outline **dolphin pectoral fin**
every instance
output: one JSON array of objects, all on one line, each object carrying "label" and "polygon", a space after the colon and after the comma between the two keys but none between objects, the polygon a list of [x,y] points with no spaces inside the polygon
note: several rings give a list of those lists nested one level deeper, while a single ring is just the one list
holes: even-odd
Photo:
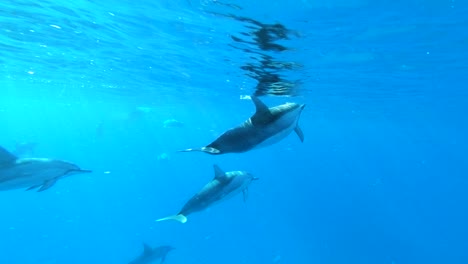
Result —
[{"label": "dolphin pectoral fin", "polygon": [[298,126],[300,125],[297,125],[294,130],[296,134],[297,134],[301,141],[302,143],[304,140],[304,135],[300,127]]},{"label": "dolphin pectoral fin", "polygon": [[37,188],[41,186],[42,185],[34,185],[32,186],[25,190],[25,191],[29,191]]},{"label": "dolphin pectoral fin", "polygon": [[49,180],[44,182],[44,183],[40,189],[37,191],[40,192],[44,191],[50,188],[57,182],[57,178],[56,178]]},{"label": "dolphin pectoral fin", "polygon": [[247,188],[243,190],[243,198],[244,202],[246,202],[248,198],[248,189]]},{"label": "dolphin pectoral fin", "polygon": [[161,259],[161,260],[160,264],[163,264],[166,258],[166,255],[164,255]]},{"label": "dolphin pectoral fin", "polygon": [[182,214],[177,214],[179,215],[175,215],[163,218],[156,220],[157,222],[169,220],[173,220],[177,221],[181,223],[186,223],[188,219],[187,218],[187,217]]}]

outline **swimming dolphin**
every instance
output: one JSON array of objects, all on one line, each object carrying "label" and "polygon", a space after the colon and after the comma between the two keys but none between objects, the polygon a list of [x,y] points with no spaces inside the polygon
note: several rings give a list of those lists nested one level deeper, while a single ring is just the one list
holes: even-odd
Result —
[{"label": "swimming dolphin", "polygon": [[156,221],[173,220],[183,223],[187,223],[187,216],[192,213],[203,210],[215,203],[229,198],[241,192],[244,194],[244,201],[246,198],[248,185],[254,180],[258,179],[249,173],[244,171],[238,171],[224,172],[216,165],[214,165],[215,176],[214,179],[204,186],[202,190],[192,197],[183,207],[178,214],[156,220]]},{"label": "swimming dolphin", "polygon": [[90,173],[90,170],[82,170],[77,165],[60,160],[56,160],[40,158],[18,158],[14,155],[6,150],[2,147],[0,147],[0,190],[8,190],[22,188],[29,188],[26,190],[30,190],[38,188],[38,192],[46,190],[53,186],[61,178],[80,173]]},{"label": "swimming dolphin", "polygon": [[129,263],[130,264],[145,264],[154,263],[155,260],[161,259],[160,263],[163,263],[168,253],[175,248],[174,248],[170,246],[162,246],[154,248],[152,248],[146,244],[144,242],[143,244],[144,250],[141,255]]},{"label": "swimming dolphin", "polygon": [[184,125],[184,123],[175,119],[168,119],[163,122],[163,126],[164,128],[168,128],[183,127]]},{"label": "swimming dolphin", "polygon": [[278,142],[287,136],[294,130],[303,143],[304,137],[303,133],[298,124],[301,113],[305,106],[304,104],[288,103],[269,108],[261,101],[257,97],[251,96],[252,100],[256,107],[256,111],[254,115],[240,125],[225,132],[214,141],[205,147],[197,148],[192,148],[181,150],[181,152],[200,151],[210,154],[236,153],[245,152],[252,149],[271,145]]},{"label": "swimming dolphin", "polygon": [[16,143],[15,149],[11,152],[15,155],[18,156],[33,155],[34,155],[35,150],[37,147],[38,143],[34,142],[19,142],[21,143]]}]

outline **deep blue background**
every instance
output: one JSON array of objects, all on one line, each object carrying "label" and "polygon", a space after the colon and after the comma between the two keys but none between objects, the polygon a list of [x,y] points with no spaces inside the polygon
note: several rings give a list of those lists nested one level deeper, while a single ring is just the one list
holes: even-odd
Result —
[{"label": "deep blue background", "polygon": [[[61,180],[51,189],[41,193],[15,190],[0,192],[0,263],[126,263],[141,253],[143,241],[153,246],[167,244],[178,248],[167,257],[167,263],[360,263],[468,263],[468,203],[467,115],[468,4],[462,1],[333,1],[225,1],[142,1],[138,4],[128,1],[102,1],[98,4],[86,1],[3,1],[0,6],[0,145],[12,150],[18,142],[38,142],[34,156],[69,160],[95,172]],[[201,153],[176,153],[181,149],[205,145],[225,130],[238,124],[254,113],[253,103],[239,99],[253,92],[256,83],[239,67],[256,59],[232,46],[232,37],[247,31],[245,24],[218,14],[232,14],[267,23],[281,23],[296,33],[281,43],[291,49],[285,52],[266,52],[279,60],[293,62],[303,66],[281,74],[299,82],[298,95],[293,97],[262,97],[269,106],[291,101],[307,104],[300,121],[306,139],[302,145],[294,134],[274,146],[241,154],[211,156]],[[189,223],[154,222],[159,218],[176,213],[187,200],[214,176],[212,167],[215,163],[225,170],[247,170],[262,179],[251,184],[249,199],[245,204],[240,196],[189,217]],[[173,118],[185,123],[183,127],[164,127],[164,121]]]}]

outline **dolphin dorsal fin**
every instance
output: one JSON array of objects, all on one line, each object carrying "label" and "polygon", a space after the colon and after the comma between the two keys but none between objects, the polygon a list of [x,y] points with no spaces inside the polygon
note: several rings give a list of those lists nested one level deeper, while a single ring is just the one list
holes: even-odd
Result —
[{"label": "dolphin dorsal fin", "polygon": [[267,123],[271,118],[272,114],[267,105],[264,104],[261,100],[254,96],[251,96],[251,98],[254,104],[255,104],[256,110],[255,114],[251,117],[251,121],[253,125],[259,125]]},{"label": "dolphin dorsal fin", "polygon": [[13,154],[2,147],[0,145],[0,166],[8,165],[14,163],[17,159],[17,157]]},{"label": "dolphin dorsal fin", "polygon": [[269,112],[269,110],[268,106],[263,103],[259,98],[255,96],[251,96],[251,98],[253,102],[254,103],[256,108],[256,112],[259,112],[264,113]]},{"label": "dolphin dorsal fin", "polygon": [[215,164],[213,167],[214,167],[215,175],[215,177],[213,178],[220,180],[224,180],[226,178],[226,174],[225,173],[219,166]]},{"label": "dolphin dorsal fin", "polygon": [[144,243],[143,244],[143,249],[144,247],[143,255],[147,255],[151,254],[152,250],[152,249],[148,244]]}]

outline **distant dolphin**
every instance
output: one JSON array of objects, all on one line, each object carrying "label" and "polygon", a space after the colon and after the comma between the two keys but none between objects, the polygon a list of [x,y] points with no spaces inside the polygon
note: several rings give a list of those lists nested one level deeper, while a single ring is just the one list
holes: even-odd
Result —
[{"label": "distant dolphin", "polygon": [[168,119],[163,122],[163,127],[166,128],[183,127],[184,125],[184,123],[175,119]]},{"label": "distant dolphin", "polygon": [[160,264],[164,262],[166,257],[168,253],[174,249],[176,249],[170,246],[162,246],[154,248],[152,248],[146,244],[144,242],[143,244],[144,250],[141,255],[129,263],[130,264],[146,264],[155,263],[153,262],[161,258]]},{"label": "distant dolphin", "polygon": [[15,155],[20,156],[29,155],[33,155],[37,147],[38,143],[34,142],[22,142],[20,143],[16,143],[15,149],[11,152]]},{"label": "distant dolphin", "polygon": [[256,97],[252,96],[252,100],[256,107],[256,111],[254,115],[240,125],[227,131],[207,146],[199,148],[193,148],[182,150],[182,152],[201,151],[210,154],[238,153],[248,151],[252,149],[270,145],[278,142],[287,136],[294,130],[303,143],[304,137],[303,133],[298,124],[301,113],[305,106],[304,104],[288,103],[269,108]]},{"label": "distant dolphin", "polygon": [[21,159],[6,150],[2,147],[0,147],[0,190],[8,190],[22,188],[29,188],[26,190],[38,189],[39,192],[46,190],[51,187],[61,178],[72,175],[82,173],[90,173],[90,170],[82,170],[77,165],[63,161],[57,160],[38,158],[25,158]]},{"label": "distant dolphin", "polygon": [[244,201],[246,198],[248,185],[254,180],[258,179],[249,173],[244,171],[238,171],[224,172],[216,165],[214,165],[215,175],[214,179],[204,186],[202,190],[195,195],[185,204],[180,212],[176,215],[162,218],[155,221],[175,220],[185,224],[187,221],[187,216],[192,213],[203,210],[215,203],[229,198],[241,192],[244,194]]}]

